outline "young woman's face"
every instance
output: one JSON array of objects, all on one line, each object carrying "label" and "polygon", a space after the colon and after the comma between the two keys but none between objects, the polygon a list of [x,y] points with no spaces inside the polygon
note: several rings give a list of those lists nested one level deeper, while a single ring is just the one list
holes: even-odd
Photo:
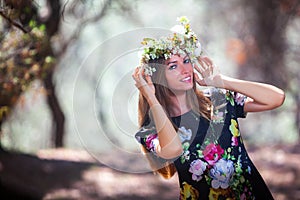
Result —
[{"label": "young woman's face", "polygon": [[192,89],[193,85],[193,67],[191,62],[188,56],[173,55],[170,59],[166,60],[165,76],[169,89],[170,89],[175,92],[178,91],[186,91]]}]

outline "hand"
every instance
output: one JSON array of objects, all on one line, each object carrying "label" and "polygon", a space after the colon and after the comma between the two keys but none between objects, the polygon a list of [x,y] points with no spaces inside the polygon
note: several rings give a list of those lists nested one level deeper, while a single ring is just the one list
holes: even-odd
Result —
[{"label": "hand", "polygon": [[145,75],[145,71],[144,66],[138,66],[135,70],[132,76],[135,82],[135,85],[139,90],[143,96],[147,99],[152,98],[154,95],[155,97],[155,88],[150,75]]},{"label": "hand", "polygon": [[[196,82],[201,86],[210,86],[222,88],[223,87],[223,83],[222,76],[221,74],[214,72],[216,71],[215,66],[212,61],[212,60],[207,57],[198,57],[197,59],[200,66],[196,65],[197,64],[194,65],[196,72],[194,73]],[[200,78],[198,74],[198,72],[201,76]]]}]

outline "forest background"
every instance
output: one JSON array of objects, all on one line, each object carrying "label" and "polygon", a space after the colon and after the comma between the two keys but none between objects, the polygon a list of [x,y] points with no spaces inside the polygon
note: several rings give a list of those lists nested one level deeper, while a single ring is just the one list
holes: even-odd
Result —
[{"label": "forest background", "polygon": [[193,31],[197,33],[205,53],[212,58],[222,73],[233,77],[269,83],[281,88],[287,93],[284,105],[278,109],[262,113],[248,114],[247,118],[240,121],[242,134],[251,157],[265,179],[276,199],[300,199],[300,148],[299,144],[300,124],[300,64],[300,2],[296,0],[233,0],[223,1],[187,0],[183,1],[131,0],[0,0],[0,129],[0,189],[1,195],[10,199],[118,199],[176,199],[179,191],[175,177],[168,181],[152,174],[147,163],[140,153],[139,147],[134,138],[137,128],[137,91],[131,78],[132,70],[139,64],[140,42],[144,36],[154,37],[166,34],[176,22],[177,17],[186,16],[190,19]]}]

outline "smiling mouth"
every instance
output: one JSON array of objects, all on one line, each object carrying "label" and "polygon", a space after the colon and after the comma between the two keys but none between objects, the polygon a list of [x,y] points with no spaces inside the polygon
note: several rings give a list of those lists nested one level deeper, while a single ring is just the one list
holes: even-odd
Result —
[{"label": "smiling mouth", "polygon": [[180,80],[182,82],[191,82],[191,76],[189,76]]}]

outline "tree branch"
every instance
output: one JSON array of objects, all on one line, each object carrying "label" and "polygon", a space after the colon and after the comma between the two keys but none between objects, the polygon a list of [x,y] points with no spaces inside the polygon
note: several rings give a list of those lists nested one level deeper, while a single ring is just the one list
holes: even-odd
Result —
[{"label": "tree branch", "polygon": [[77,27],[73,33],[67,41],[63,44],[61,49],[59,53],[57,54],[62,55],[66,52],[66,51],[72,42],[76,40],[80,35],[85,26],[91,23],[99,21],[104,15],[107,9],[111,2],[111,0],[106,0],[100,12],[96,15],[92,17],[82,20]]},{"label": "tree branch", "polygon": [[2,12],[4,11],[0,11],[0,15],[10,23],[8,24],[10,24],[21,30],[23,33],[28,33],[28,31],[24,29],[24,27],[11,19]]}]

